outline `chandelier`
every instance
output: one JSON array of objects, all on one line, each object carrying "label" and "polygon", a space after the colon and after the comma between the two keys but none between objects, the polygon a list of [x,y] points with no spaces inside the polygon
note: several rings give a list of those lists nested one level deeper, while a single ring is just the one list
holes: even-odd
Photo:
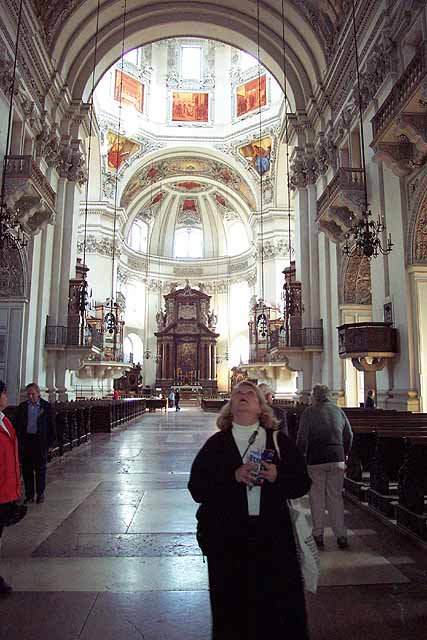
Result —
[{"label": "chandelier", "polygon": [[349,256],[368,257],[366,258],[377,257],[381,254],[386,255],[390,253],[393,246],[390,232],[385,247],[382,244],[380,236],[385,230],[385,226],[379,216],[376,222],[371,219],[372,214],[370,210],[365,210],[362,214],[362,218],[352,226],[345,236],[345,242],[342,248],[343,254]]},{"label": "chandelier", "polygon": [[359,59],[357,45],[357,34],[355,14],[355,5],[354,0],[352,0],[352,19],[354,42],[356,68],[360,131],[361,140],[362,162],[364,189],[364,208],[360,219],[353,224],[345,236],[345,242],[342,248],[343,255],[372,258],[377,258],[380,254],[387,255],[391,252],[393,245],[390,232],[385,245],[383,247],[381,236],[385,231],[385,227],[383,219],[379,215],[377,221],[373,220],[368,204],[366,170],[365,147],[363,123],[363,111],[360,84]]}]

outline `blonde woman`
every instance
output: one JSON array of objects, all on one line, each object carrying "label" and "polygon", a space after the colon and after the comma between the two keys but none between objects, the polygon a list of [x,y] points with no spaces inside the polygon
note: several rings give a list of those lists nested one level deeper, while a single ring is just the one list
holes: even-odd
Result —
[{"label": "blonde woman", "polygon": [[233,388],[230,400],[223,408],[217,421],[219,432],[209,438],[194,460],[191,471],[189,489],[194,500],[201,504],[197,513],[199,542],[207,557],[212,615],[212,640],[258,639],[273,634],[295,640],[308,639],[304,594],[292,526],[286,500],[299,497],[309,492],[310,483],[303,457],[289,438],[278,430],[277,441],[281,456],[277,456],[273,436],[278,424],[262,392],[252,383],[244,381]]}]

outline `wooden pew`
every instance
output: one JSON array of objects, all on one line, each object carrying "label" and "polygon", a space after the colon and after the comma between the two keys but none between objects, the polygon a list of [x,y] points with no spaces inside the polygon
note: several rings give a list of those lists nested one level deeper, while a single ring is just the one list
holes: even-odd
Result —
[{"label": "wooden pew", "polygon": [[219,412],[222,408],[228,401],[228,399],[222,398],[202,398],[201,403],[201,408],[206,412]]},{"label": "wooden pew", "polygon": [[157,408],[158,409],[163,410],[167,412],[168,403],[168,399],[156,398],[148,398],[146,399],[145,400],[147,409],[148,407],[149,412],[155,412]]},{"label": "wooden pew", "polygon": [[354,439],[348,462],[345,484],[346,492],[363,501],[367,501],[371,508],[385,516],[396,519],[400,526],[413,533],[423,540],[427,540],[427,516],[425,502],[427,490],[427,415],[404,412],[380,412],[372,411],[373,416],[366,414],[349,417],[353,429]]}]

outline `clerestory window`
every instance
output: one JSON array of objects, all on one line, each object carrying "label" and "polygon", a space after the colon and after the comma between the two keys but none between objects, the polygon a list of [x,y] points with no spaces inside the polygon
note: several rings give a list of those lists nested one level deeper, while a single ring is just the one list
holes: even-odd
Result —
[{"label": "clerestory window", "polygon": [[201,229],[193,228],[182,228],[175,231],[174,257],[179,258],[199,258],[203,257],[203,232]]}]

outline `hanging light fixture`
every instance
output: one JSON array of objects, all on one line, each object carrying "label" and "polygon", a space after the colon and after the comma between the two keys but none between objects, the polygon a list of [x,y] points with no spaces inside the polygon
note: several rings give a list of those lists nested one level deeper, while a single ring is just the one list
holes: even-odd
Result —
[{"label": "hanging light fixture", "polygon": [[[258,304],[260,311],[256,318],[256,329],[259,339],[266,340],[268,333],[268,320],[265,311],[264,288],[264,255],[263,232],[263,172],[262,167],[259,172],[260,178],[260,225],[261,247],[261,297]],[[260,0],[257,0],[257,46],[258,68],[258,91],[259,113],[259,146],[261,145],[262,127],[261,83],[261,73],[260,50]]]},{"label": "hanging light fixture", "polygon": [[345,236],[345,242],[342,249],[343,255],[374,258],[381,254],[386,255],[391,252],[393,246],[390,233],[387,239],[384,247],[382,243],[381,236],[385,230],[385,226],[382,218],[379,215],[377,221],[372,220],[372,214],[368,204],[366,172],[365,145],[364,141],[363,118],[363,112],[360,85],[359,58],[357,44],[357,34],[355,14],[355,5],[354,0],[352,0],[352,19],[355,53],[357,84],[357,88],[362,154],[362,166],[364,182],[364,205],[361,218],[348,231]]},{"label": "hanging light fixture", "polygon": [[88,174],[86,184],[84,222],[83,249],[82,265],[83,263],[83,275],[79,290],[79,311],[81,320],[80,325],[80,343],[84,345],[87,320],[87,315],[91,304],[92,292],[89,293],[89,288],[87,278],[86,258],[87,240],[88,204],[89,198],[89,184],[91,173],[91,159],[94,107],[93,103],[95,86],[95,75],[97,60],[100,8],[100,0],[97,3],[96,23],[92,77],[92,85],[89,106],[89,136],[87,160],[88,170]]},{"label": "hanging light fixture", "polygon": [[[288,238],[289,260],[291,266],[292,250],[291,217],[291,195],[290,172],[289,149],[289,118],[287,84],[286,61],[286,52],[285,21],[284,0],[282,0],[282,32],[283,54],[283,78],[284,92],[285,114],[285,131],[286,153],[287,192],[288,224]],[[286,346],[290,346],[290,319],[297,311],[298,301],[296,297],[296,289],[291,286],[285,275],[285,283],[282,290],[282,295],[284,306],[283,313],[284,323],[279,329],[279,335],[284,333],[286,342]],[[286,274],[286,268],[282,273]]]},{"label": "hanging light fixture", "polygon": [[119,90],[118,129],[116,145],[115,180],[114,205],[112,253],[111,289],[110,310],[105,317],[105,322],[108,333],[113,336],[113,362],[116,356],[118,327],[119,329],[118,316],[119,306],[115,298],[115,264],[116,242],[117,219],[118,197],[118,174],[120,163],[121,129],[122,106],[123,77],[125,46],[126,25],[127,13],[127,0],[124,0],[123,9],[122,35],[121,52],[121,70]]},{"label": "hanging light fixture", "polygon": [[18,51],[22,19],[23,0],[20,0],[18,15],[13,65],[12,80],[9,87],[10,97],[6,141],[3,162],[1,191],[0,194],[0,244],[23,249],[27,246],[28,240],[24,230],[19,220],[19,209],[12,211],[7,207],[6,200],[6,185],[8,161],[8,155],[10,150],[13,118],[13,103],[15,91]]},{"label": "hanging light fixture", "polygon": [[[145,309],[144,332],[144,341],[146,345],[147,345],[148,341],[147,337],[148,333],[147,332],[150,315],[149,314],[150,301],[149,298],[149,275],[150,253],[150,239],[148,236],[147,240],[146,265],[146,273],[145,296]],[[154,191],[153,189],[154,173],[150,179],[151,180],[150,187],[150,205],[149,203],[150,210],[149,219],[152,220],[153,218],[153,207]],[[152,352],[150,348],[147,346],[144,352],[144,357],[148,360],[151,358]],[[147,177],[150,173],[150,170],[147,170]],[[155,355],[154,359],[157,363],[156,356]]]}]

